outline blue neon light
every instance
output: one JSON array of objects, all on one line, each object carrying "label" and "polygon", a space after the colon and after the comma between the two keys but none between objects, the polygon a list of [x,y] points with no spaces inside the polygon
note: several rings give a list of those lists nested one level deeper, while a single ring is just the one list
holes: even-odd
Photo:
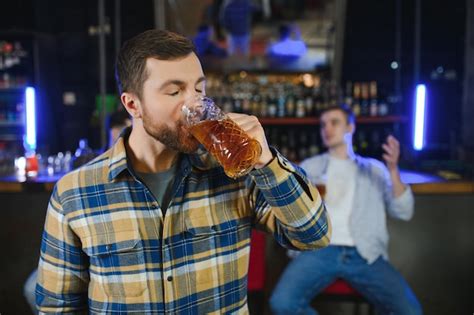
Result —
[{"label": "blue neon light", "polygon": [[25,89],[26,111],[26,144],[28,145],[28,149],[32,150],[36,150],[36,114],[35,109],[36,105],[35,102],[35,89],[32,87],[28,87]]},{"label": "blue neon light", "polygon": [[413,148],[418,151],[422,150],[425,144],[425,123],[426,101],[426,86],[422,84],[418,84],[416,88],[416,94],[415,117],[415,121],[413,143]]},{"label": "blue neon light", "polygon": [[304,42],[300,40],[285,39],[285,40],[276,43],[271,46],[269,50],[270,54],[275,56],[290,57],[296,57],[303,56],[308,51]]}]

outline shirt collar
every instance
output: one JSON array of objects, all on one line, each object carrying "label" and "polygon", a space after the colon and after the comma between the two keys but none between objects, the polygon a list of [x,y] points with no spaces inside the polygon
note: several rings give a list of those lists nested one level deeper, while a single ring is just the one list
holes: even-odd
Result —
[{"label": "shirt collar", "polygon": [[109,166],[109,172],[108,177],[110,181],[114,180],[116,177],[126,169],[128,169],[127,158],[126,153],[125,142],[128,138],[131,131],[131,127],[126,127],[121,133],[119,137],[110,150],[109,163],[108,168]]},{"label": "shirt collar", "polygon": [[[122,132],[113,146],[109,151],[109,172],[108,177],[110,181],[114,180],[119,175],[126,170],[134,177],[134,172],[127,158],[125,144],[131,132],[131,127],[127,127]],[[217,161],[211,157],[209,153],[202,148],[199,148],[197,152],[192,154],[186,154],[180,153],[180,157],[178,157],[178,174],[185,176],[189,174],[193,167],[202,170],[207,170],[217,166]]]}]

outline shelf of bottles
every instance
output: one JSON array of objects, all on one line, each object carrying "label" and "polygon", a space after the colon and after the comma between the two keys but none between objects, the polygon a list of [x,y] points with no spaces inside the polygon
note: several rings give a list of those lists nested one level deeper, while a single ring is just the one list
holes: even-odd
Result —
[{"label": "shelf of bottles", "polygon": [[26,131],[25,102],[25,89],[30,82],[32,75],[32,58],[31,54],[26,46],[32,45],[22,40],[8,39],[0,37],[0,174],[6,174],[10,173],[14,170],[14,166],[12,162],[16,157],[22,155],[24,151],[23,144],[23,137]]},{"label": "shelf of bottles", "polygon": [[344,89],[316,74],[305,73],[295,74],[258,74],[242,71],[225,76],[213,75],[208,76],[206,92],[226,112],[239,112],[257,116],[264,127],[269,143],[278,149],[291,160],[300,161],[320,152],[322,148],[319,132],[319,114],[329,107],[344,103],[351,107],[355,114],[358,126],[354,139],[354,149],[359,153],[371,156],[380,156],[381,150],[380,146],[388,135],[393,133],[393,125],[407,121],[406,117],[398,115],[391,104],[378,94],[376,82],[347,82]]}]

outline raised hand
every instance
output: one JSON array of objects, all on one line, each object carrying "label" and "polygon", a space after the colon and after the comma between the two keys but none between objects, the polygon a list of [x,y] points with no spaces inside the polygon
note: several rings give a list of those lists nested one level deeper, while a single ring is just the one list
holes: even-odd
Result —
[{"label": "raised hand", "polygon": [[254,168],[261,168],[267,164],[273,159],[273,155],[269,148],[266,138],[264,130],[259,121],[257,117],[250,115],[235,113],[228,113],[227,116],[240,126],[250,137],[256,140],[260,143],[262,149],[262,153],[259,160]]},{"label": "raised hand", "polygon": [[399,142],[394,136],[390,135],[387,138],[386,142],[382,145],[382,147],[385,153],[382,156],[389,170],[393,170],[397,169],[400,153],[400,146]]}]

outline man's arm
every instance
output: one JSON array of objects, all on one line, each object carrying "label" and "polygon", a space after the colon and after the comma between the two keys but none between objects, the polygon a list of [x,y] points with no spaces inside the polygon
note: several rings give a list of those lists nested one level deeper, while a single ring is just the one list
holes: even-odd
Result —
[{"label": "man's arm", "polygon": [[42,240],[36,290],[36,303],[40,313],[65,313],[69,312],[78,313],[87,313],[87,293],[89,278],[87,257],[82,251],[80,241],[70,228],[67,217],[64,213],[62,207],[58,194],[57,187],[55,187],[48,206],[44,231]]},{"label": "man's arm", "polygon": [[285,158],[275,151],[275,158],[265,167],[250,172],[253,186],[251,197],[251,204],[256,212],[256,223],[272,233],[276,239],[282,246],[293,249],[306,250],[321,248],[329,245],[331,233],[331,224],[324,204],[318,191],[308,180],[302,170],[291,163]]},{"label": "man's arm", "polygon": [[328,246],[331,233],[331,224],[324,204],[318,191],[308,180],[301,169],[295,166],[282,156],[269,148],[263,128],[256,117],[243,114],[231,113],[227,115],[233,120],[251,137],[257,140],[261,145],[262,153],[254,169],[250,174],[251,179],[248,185],[250,189],[250,208],[255,209],[257,223],[273,233],[277,241],[283,246],[295,249],[313,249]]},{"label": "man's arm", "polygon": [[414,208],[414,200],[412,192],[409,186],[405,185],[401,180],[398,165],[400,153],[400,145],[397,139],[390,135],[382,146],[384,150],[383,158],[386,163],[388,171],[388,177],[385,173],[386,188],[385,194],[388,206],[388,211],[391,216],[400,219],[409,220],[413,216]]},{"label": "man's arm", "polygon": [[393,194],[393,197],[396,198],[402,195],[406,188],[406,186],[402,183],[399,172],[398,165],[400,153],[400,145],[397,139],[390,135],[387,139],[386,143],[381,146],[384,150],[383,158],[385,161],[389,172]]}]

